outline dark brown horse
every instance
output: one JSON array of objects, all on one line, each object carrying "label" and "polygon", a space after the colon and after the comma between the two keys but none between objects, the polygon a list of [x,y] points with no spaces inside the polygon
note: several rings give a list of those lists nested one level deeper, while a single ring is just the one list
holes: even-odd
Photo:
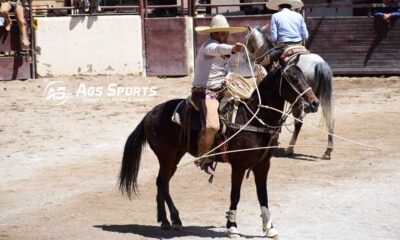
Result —
[{"label": "dark brown horse", "polygon": [[[156,183],[157,187],[157,219],[163,229],[172,227],[166,216],[165,202],[169,209],[173,228],[179,229],[182,225],[178,211],[174,204],[169,191],[169,182],[177,169],[177,165],[185,153],[189,153],[195,157],[197,146],[198,131],[192,129],[190,142],[190,146],[180,138],[182,127],[170,120],[175,109],[182,99],[174,99],[161,104],[152,109],[144,118],[128,138],[125,146],[119,180],[120,190],[130,196],[137,192],[137,180],[142,150],[147,141],[159,160],[160,168]],[[231,182],[231,204],[227,216],[227,228],[230,235],[238,235],[235,214],[240,197],[240,190],[246,169],[251,169],[254,174],[258,199],[260,204],[264,229],[267,236],[277,236],[277,231],[273,228],[268,207],[267,182],[267,176],[270,166],[270,160],[273,151],[269,148],[252,151],[228,154],[232,169]],[[282,110],[284,106],[284,101],[293,102],[300,97],[306,107],[311,111],[317,112],[319,101],[307,84],[299,68],[294,66],[284,70],[279,68],[267,75],[259,85],[259,91],[261,98],[261,103]],[[229,142],[228,150],[270,146],[276,146],[282,122],[282,114],[275,111],[259,108],[258,117],[261,121],[254,119],[250,124],[253,128],[249,128],[242,131]],[[254,115],[242,104],[238,110],[236,123],[243,125]],[[258,110],[259,100],[256,90],[250,99],[246,101],[247,106],[253,113]],[[226,135],[230,136],[239,130],[238,129],[228,127]]]}]

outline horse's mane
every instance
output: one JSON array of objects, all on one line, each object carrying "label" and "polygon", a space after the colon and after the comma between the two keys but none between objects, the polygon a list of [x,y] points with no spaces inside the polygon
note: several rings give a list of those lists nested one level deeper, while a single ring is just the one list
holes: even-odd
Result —
[{"label": "horse's mane", "polygon": [[[274,80],[277,76],[278,78],[277,74],[280,73],[280,69],[279,68],[275,68],[265,76],[263,80],[262,79],[257,88],[261,91],[265,89],[273,90],[272,87],[274,83],[277,83]],[[257,92],[257,90],[255,89],[252,94],[251,98],[258,99]]]},{"label": "horse's mane", "polygon": [[270,49],[274,47],[274,44],[272,38],[268,32],[266,31],[261,27],[260,26],[256,26],[255,29],[261,33],[264,39],[268,46],[268,49]]}]

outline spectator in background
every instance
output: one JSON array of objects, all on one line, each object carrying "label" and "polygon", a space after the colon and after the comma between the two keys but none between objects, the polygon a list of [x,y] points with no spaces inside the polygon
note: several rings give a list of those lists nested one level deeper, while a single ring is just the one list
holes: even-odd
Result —
[{"label": "spectator in background", "polygon": [[385,22],[388,24],[392,16],[400,16],[399,2],[399,4],[397,4],[397,7],[394,7],[395,3],[393,0],[384,0],[383,2],[386,6],[387,7],[378,8],[373,11],[373,15],[376,17],[382,17]]},{"label": "spectator in background", "polygon": [[[95,9],[95,11],[99,12],[103,11],[102,10],[100,6],[101,4],[101,0],[83,0],[84,4],[84,10],[85,12],[89,12],[89,11],[91,7]],[[94,4],[94,1],[96,1],[96,4]]]},{"label": "spectator in background", "polygon": [[4,26],[6,31],[11,31],[12,21],[9,15],[9,12],[15,12],[15,14],[19,28],[21,45],[21,48],[25,50],[29,49],[30,44],[27,32],[27,26],[24,14],[24,9],[22,4],[20,0],[13,1],[7,0],[0,0],[1,1],[2,1],[0,9],[0,12],[4,19]]},{"label": "spectator in background", "polygon": [[[211,0],[199,0],[199,2],[198,0],[199,4],[211,4]],[[213,12],[212,11],[211,7],[206,7],[206,14],[209,15]]]},{"label": "spectator in background", "polygon": [[[173,8],[167,7],[169,8],[156,8],[152,10],[151,14],[149,14],[149,17],[175,17],[180,15],[177,8]],[[177,0],[153,0],[153,3],[151,4],[158,5],[175,5],[177,4]]]}]

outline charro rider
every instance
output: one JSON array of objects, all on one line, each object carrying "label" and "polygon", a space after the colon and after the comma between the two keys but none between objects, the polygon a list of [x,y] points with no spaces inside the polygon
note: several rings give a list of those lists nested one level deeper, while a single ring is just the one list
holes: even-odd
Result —
[{"label": "charro rider", "polygon": [[271,35],[276,44],[276,50],[271,52],[269,55],[269,62],[277,61],[285,49],[289,47],[298,45],[302,45],[304,40],[308,39],[309,34],[304,20],[302,15],[294,11],[294,9],[300,9],[305,4],[300,0],[271,0],[266,3],[267,8],[280,11],[272,15],[271,22]]},{"label": "charro rider", "polygon": [[[234,45],[226,44],[230,33],[235,33],[247,31],[245,27],[230,27],[226,19],[223,15],[217,14],[212,20],[210,26],[204,26],[196,27],[195,31],[200,34],[209,34],[210,38],[200,47],[196,60],[195,67],[196,67],[192,90],[192,100],[199,106],[202,125],[202,130],[199,136],[198,145],[198,156],[204,155],[211,149],[220,126],[218,111],[219,101],[219,92],[223,88],[223,84],[225,77],[228,73],[227,63],[230,55],[240,51],[242,47],[241,42]],[[194,163],[199,166],[209,174],[215,174],[211,164],[204,160],[207,158],[201,158]]]}]

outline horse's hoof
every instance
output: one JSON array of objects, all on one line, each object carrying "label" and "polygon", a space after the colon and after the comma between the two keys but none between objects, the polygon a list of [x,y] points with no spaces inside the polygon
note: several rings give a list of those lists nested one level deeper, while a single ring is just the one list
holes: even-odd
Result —
[{"label": "horse's hoof", "polygon": [[294,150],[292,149],[287,149],[284,154],[286,155],[284,156],[290,157],[294,155]]},{"label": "horse's hoof", "polygon": [[240,236],[238,229],[235,227],[231,227],[227,229],[227,234],[229,238],[239,238]]},{"label": "horse's hoof", "polygon": [[171,224],[167,221],[168,222],[163,222],[161,225],[161,229],[164,230],[170,230],[171,228]]},{"label": "horse's hoof", "polygon": [[326,153],[320,158],[323,160],[330,160],[331,158],[330,154],[326,154]]},{"label": "horse's hoof", "polygon": [[172,230],[175,231],[180,231],[182,227],[182,224],[172,224]]},{"label": "horse's hoof", "polygon": [[275,149],[273,152],[273,156],[277,157],[281,157],[285,156],[285,149],[281,148],[277,148],[279,149]]},{"label": "horse's hoof", "polygon": [[278,231],[274,228],[269,229],[266,233],[266,237],[269,238],[273,238],[279,235]]}]

